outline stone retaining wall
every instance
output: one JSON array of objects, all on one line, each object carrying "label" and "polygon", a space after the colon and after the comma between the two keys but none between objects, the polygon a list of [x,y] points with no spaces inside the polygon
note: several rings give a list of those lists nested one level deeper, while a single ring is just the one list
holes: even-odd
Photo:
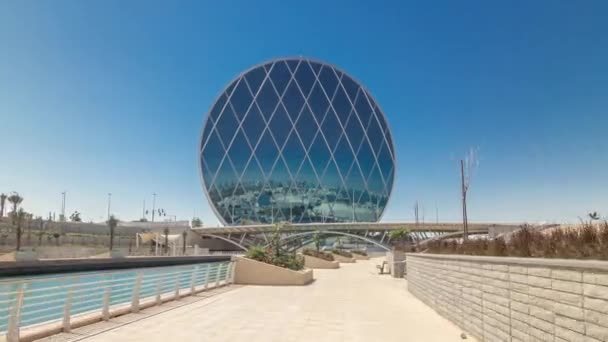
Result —
[{"label": "stone retaining wall", "polygon": [[608,262],[573,260],[529,258],[460,256],[451,255],[407,254],[408,290],[417,297],[467,332],[482,341],[586,341],[591,342],[608,341]]}]

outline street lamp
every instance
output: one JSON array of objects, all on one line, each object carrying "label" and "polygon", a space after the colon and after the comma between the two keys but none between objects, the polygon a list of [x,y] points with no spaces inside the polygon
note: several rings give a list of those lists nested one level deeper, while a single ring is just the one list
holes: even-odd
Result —
[{"label": "street lamp", "polygon": [[64,192],[61,193],[62,197],[61,215],[61,217],[60,221],[66,221],[65,214],[66,195],[66,194],[65,190]]},{"label": "street lamp", "polygon": [[108,197],[107,212],[107,220],[109,220],[111,215],[111,198],[112,194],[110,193],[108,193]]},{"label": "street lamp", "polygon": [[154,222],[155,214],[155,205],[156,195],[158,194],[154,193],[153,194],[153,200],[152,217],[152,222]]}]

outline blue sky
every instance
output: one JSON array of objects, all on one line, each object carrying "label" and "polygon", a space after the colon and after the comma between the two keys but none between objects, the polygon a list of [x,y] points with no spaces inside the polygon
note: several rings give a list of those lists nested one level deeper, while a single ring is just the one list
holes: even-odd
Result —
[{"label": "blue sky", "polygon": [[418,199],[428,220],[434,221],[436,204],[440,221],[460,221],[458,160],[472,147],[478,148],[479,164],[470,189],[469,216],[472,221],[574,221],[592,209],[608,215],[608,137],[606,129],[608,124],[608,3],[604,1],[447,1],[389,2],[351,1],[65,1],[4,1],[0,3],[0,127],[2,134],[0,192],[19,191],[25,198],[23,206],[41,216],[60,209],[62,191],[67,191],[67,212],[80,211],[85,219],[99,221],[105,217],[107,192],[113,193],[112,211],[121,219],[139,219],[144,198],[149,206],[154,192],[158,193],[157,206],[184,220],[196,215],[211,225],[218,223],[204,198],[198,176],[196,147],[205,114],[215,97],[231,79],[250,66],[275,57],[301,55],[331,62],[363,82],[382,106],[393,132],[398,161],[397,182],[384,220],[413,220],[413,204]]}]

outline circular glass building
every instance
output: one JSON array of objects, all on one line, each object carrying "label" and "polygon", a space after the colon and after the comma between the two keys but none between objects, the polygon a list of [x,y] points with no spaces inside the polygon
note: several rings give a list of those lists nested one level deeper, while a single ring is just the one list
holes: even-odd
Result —
[{"label": "circular glass building", "polygon": [[199,167],[204,189],[213,209],[224,224],[231,225],[286,221],[295,223],[322,222],[378,221],[382,215],[391,193],[394,178],[395,156],[390,130],[384,114],[369,92],[359,83],[340,69],[325,63],[304,58],[287,58],[274,60],[255,66],[241,74],[226,87],[212,106],[205,120],[199,147]]}]

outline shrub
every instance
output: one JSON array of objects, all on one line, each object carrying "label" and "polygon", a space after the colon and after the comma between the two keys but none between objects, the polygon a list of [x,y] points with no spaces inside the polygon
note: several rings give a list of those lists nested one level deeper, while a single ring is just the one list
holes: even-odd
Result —
[{"label": "shrub", "polygon": [[246,257],[255,260],[265,262],[267,262],[267,255],[266,251],[263,247],[259,246],[254,246],[256,247],[252,247],[246,252]]},{"label": "shrub", "polygon": [[335,249],[331,250],[332,253],[338,255],[348,258],[352,258],[353,257],[351,253],[347,251],[338,249]]},{"label": "shrub", "polygon": [[334,260],[334,256],[330,253],[322,251],[318,251],[314,249],[307,248],[305,249],[304,249],[302,253],[309,256],[318,258],[329,261],[333,261]]},{"label": "shrub", "polygon": [[351,250],[351,253],[364,256],[368,256],[367,252],[363,250]]},{"label": "shrub", "polygon": [[591,222],[583,222],[578,227],[570,228],[558,228],[542,231],[526,225],[511,235],[510,239],[498,238],[493,240],[479,239],[470,239],[459,242],[455,239],[445,240],[431,240],[426,245],[426,252],[438,254],[453,254],[497,256],[534,257],[557,258],[601,259],[608,260],[608,222],[603,222],[597,226]]},{"label": "shrub", "polygon": [[246,254],[246,257],[254,260],[293,270],[302,270],[304,267],[304,259],[294,253],[276,253],[271,249],[266,249],[263,247],[258,246],[250,248]]},{"label": "shrub", "polygon": [[304,269],[304,258],[295,254],[281,254],[283,255],[275,256],[272,258],[270,263],[276,266],[287,268],[292,270],[296,270],[296,271]]}]

